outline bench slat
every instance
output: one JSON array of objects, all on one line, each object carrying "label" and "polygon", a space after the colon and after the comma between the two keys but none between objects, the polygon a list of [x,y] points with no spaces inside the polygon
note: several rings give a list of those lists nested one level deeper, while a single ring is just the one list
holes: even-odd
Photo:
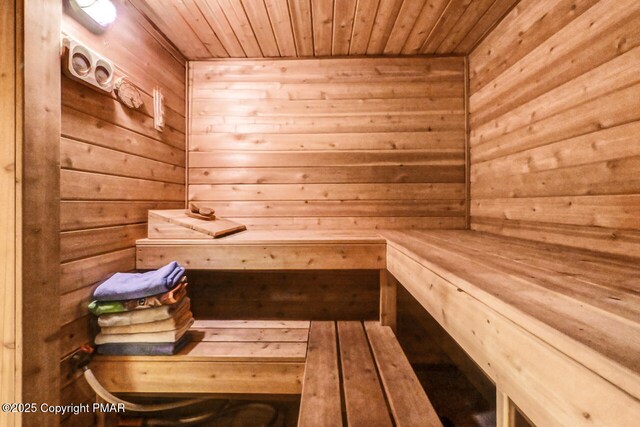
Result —
[{"label": "bench slat", "polygon": [[282,328],[293,329],[304,329],[308,330],[310,326],[310,321],[267,320],[198,320],[196,319],[191,329],[222,328],[229,329],[233,328],[248,329],[254,329],[258,328],[263,329],[267,329],[271,328],[278,329]]},{"label": "bench slat", "polygon": [[219,360],[227,361],[234,360],[242,361],[248,359],[255,361],[262,361],[266,362],[271,361],[282,361],[293,362],[304,361],[306,350],[306,343],[286,343],[237,342],[213,342],[201,341],[203,342],[188,344],[180,354],[181,360],[202,357],[210,361]]},{"label": "bench slat", "polygon": [[191,330],[204,334],[200,340],[204,342],[265,342],[301,342],[306,343],[308,339],[308,330],[304,329],[291,329],[283,328],[279,329],[273,328],[258,329],[228,328],[209,328],[203,329],[195,328]]},{"label": "bench slat", "polygon": [[344,391],[348,425],[352,427],[367,427],[374,426],[378,427],[393,426],[387,407],[384,396],[382,392],[374,363],[361,322],[353,322],[338,322],[338,327]]},{"label": "bench slat", "polygon": [[317,427],[334,426],[339,427],[343,425],[342,421],[339,372],[337,354],[337,342],[334,322],[328,321],[324,322],[312,322],[310,330],[306,366],[304,375],[298,427]]},{"label": "bench slat", "polygon": [[[587,304],[596,306],[612,314],[636,321],[640,319],[640,297],[637,292],[637,274],[640,274],[640,269],[625,275],[615,275],[609,272],[596,278],[590,277],[592,270],[583,267],[570,273],[565,272],[572,268],[572,263],[566,259],[552,267],[547,262],[564,255],[555,253],[536,253],[532,256],[532,251],[523,247],[514,250],[507,242],[499,241],[491,242],[481,233],[455,235],[436,233],[429,233],[424,237],[445,250],[449,249],[509,275],[520,277],[548,290],[580,301]],[[599,258],[599,264],[605,263],[606,259]],[[636,280],[635,287],[632,282],[634,275]]]},{"label": "bench slat", "polygon": [[390,328],[381,325],[374,321],[365,322],[365,327],[391,410],[397,427],[441,427],[442,424],[403,351]]}]

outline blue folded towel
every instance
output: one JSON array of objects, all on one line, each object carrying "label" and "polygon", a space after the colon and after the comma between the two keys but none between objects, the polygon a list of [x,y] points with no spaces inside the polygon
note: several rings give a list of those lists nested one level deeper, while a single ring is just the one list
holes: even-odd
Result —
[{"label": "blue folded towel", "polygon": [[99,285],[95,291],[93,296],[96,301],[113,301],[137,299],[164,293],[175,287],[180,281],[184,275],[185,269],[174,261],[156,270],[143,273],[116,273]]}]

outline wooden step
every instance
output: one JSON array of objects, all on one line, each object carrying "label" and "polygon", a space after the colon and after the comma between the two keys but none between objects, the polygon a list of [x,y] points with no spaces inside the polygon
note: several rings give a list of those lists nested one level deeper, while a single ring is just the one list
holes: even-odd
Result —
[{"label": "wooden step", "polygon": [[365,322],[364,329],[362,322],[343,322],[331,322],[312,322],[309,340],[309,348],[304,377],[298,427],[343,426],[421,426],[442,426],[438,417],[391,329],[376,322]]},{"label": "wooden step", "polygon": [[166,394],[197,393],[282,394],[299,394],[306,356],[310,321],[196,321],[190,331],[194,340],[176,355],[168,356],[96,356],[91,363],[91,369],[106,388],[113,392]]}]

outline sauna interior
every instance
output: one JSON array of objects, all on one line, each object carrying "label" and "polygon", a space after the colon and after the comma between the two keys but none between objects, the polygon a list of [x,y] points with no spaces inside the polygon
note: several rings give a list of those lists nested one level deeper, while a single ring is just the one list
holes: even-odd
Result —
[{"label": "sauna interior", "polygon": [[[0,147],[2,285],[0,303],[0,426],[193,426],[408,427],[637,426],[640,419],[640,1],[626,0],[3,0],[0,7]],[[130,287],[154,276],[167,286],[161,292],[127,293]]]}]

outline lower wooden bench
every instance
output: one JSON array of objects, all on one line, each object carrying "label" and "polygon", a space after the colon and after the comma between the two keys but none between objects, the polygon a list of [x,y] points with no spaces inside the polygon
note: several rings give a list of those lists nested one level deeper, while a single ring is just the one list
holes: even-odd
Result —
[{"label": "lower wooden bench", "polygon": [[348,425],[352,427],[417,426],[438,426],[442,425],[391,329],[376,322],[351,322],[312,322],[309,340],[309,345],[302,392],[298,427],[319,427]]},{"label": "lower wooden bench", "polygon": [[156,395],[301,395],[299,427],[335,427],[346,425],[353,427],[416,426],[432,427],[442,425],[391,329],[377,322],[289,321],[197,321],[191,331],[195,339],[178,354],[171,356],[96,356],[90,366],[99,381],[112,393]]},{"label": "lower wooden bench", "polygon": [[170,356],[96,356],[89,366],[101,383],[110,391],[116,393],[171,394],[264,394],[297,395],[301,393],[301,383],[304,370],[310,321],[196,321],[190,332],[195,339],[178,354]]}]

